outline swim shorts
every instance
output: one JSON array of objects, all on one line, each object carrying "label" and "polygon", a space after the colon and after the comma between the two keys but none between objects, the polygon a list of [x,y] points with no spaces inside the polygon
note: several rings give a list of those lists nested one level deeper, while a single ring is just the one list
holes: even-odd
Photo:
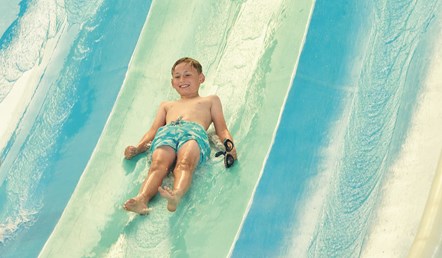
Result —
[{"label": "swim shorts", "polygon": [[179,117],[177,120],[159,128],[151,145],[151,149],[152,153],[157,148],[161,146],[169,146],[177,152],[181,147],[185,143],[190,140],[194,140],[198,143],[200,150],[200,157],[199,164],[205,161],[209,156],[211,151],[208,136],[206,131],[200,124],[183,120]]}]

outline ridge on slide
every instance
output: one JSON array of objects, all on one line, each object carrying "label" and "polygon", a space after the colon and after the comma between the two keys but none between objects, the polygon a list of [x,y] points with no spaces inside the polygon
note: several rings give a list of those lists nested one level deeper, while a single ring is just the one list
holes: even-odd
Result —
[{"label": "ridge on slide", "polygon": [[[111,256],[121,254],[130,257],[148,253],[155,257],[185,255],[196,257],[225,257],[229,251],[270,147],[284,101],[293,76],[305,36],[313,2],[269,1],[262,0],[250,2],[214,1],[154,1],[134,52],[126,78],[105,128],[84,172],[61,218],[39,257],[70,256]],[[170,85],[170,66],[181,56],[193,56],[202,63],[206,79],[200,90],[201,95],[217,94],[223,102],[225,117],[238,149],[239,162],[231,169],[225,170],[221,159],[213,157],[196,171],[192,187],[175,213],[167,212],[164,199],[156,198],[149,204],[154,210],[147,216],[138,216],[125,212],[121,207],[122,203],[137,192],[147,172],[148,160],[144,154],[132,161],[123,160],[123,150],[127,145],[137,143],[150,125],[161,101],[178,97]],[[172,183],[167,179],[166,184]]]}]

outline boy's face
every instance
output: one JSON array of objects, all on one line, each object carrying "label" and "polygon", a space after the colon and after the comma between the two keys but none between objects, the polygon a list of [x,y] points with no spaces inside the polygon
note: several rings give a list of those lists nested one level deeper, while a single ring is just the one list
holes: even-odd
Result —
[{"label": "boy's face", "polygon": [[181,96],[188,96],[196,93],[197,95],[199,88],[200,84],[203,83],[205,78],[203,74],[198,72],[193,66],[187,63],[179,63],[175,68],[173,72],[171,81],[172,85],[177,91]]}]

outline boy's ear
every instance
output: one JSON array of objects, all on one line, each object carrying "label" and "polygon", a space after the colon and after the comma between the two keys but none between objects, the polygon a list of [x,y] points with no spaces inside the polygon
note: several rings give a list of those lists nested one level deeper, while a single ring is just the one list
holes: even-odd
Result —
[{"label": "boy's ear", "polygon": [[205,76],[202,72],[199,76],[200,83],[203,83],[205,80]]}]

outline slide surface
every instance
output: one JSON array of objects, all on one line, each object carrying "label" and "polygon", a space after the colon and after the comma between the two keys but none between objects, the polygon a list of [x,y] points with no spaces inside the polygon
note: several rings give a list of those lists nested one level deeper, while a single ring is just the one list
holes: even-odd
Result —
[{"label": "slide surface", "polygon": [[[91,158],[60,220],[41,253],[41,257],[51,257],[69,253],[76,257],[124,254],[128,257],[134,257],[146,252],[155,257],[187,255],[191,257],[223,257],[227,255],[251,195],[271,143],[282,105],[291,82],[294,68],[299,56],[313,2],[293,3],[282,1],[259,1],[239,3],[227,1],[207,2],[155,1],[152,6],[136,47],[123,85],[109,119]],[[185,55],[194,57],[204,64],[206,80],[200,91],[201,95],[217,94],[221,97],[228,126],[233,133],[241,161],[229,171],[225,169],[220,158],[212,158],[196,172],[191,189],[177,212],[172,214],[166,210],[165,200],[159,199],[152,203],[153,212],[147,217],[134,216],[123,211],[121,205],[128,198],[136,194],[146,173],[148,162],[145,157],[132,161],[123,160],[122,152],[128,144],[136,144],[151,124],[160,102],[177,96],[170,84],[170,69],[175,60]]]}]

